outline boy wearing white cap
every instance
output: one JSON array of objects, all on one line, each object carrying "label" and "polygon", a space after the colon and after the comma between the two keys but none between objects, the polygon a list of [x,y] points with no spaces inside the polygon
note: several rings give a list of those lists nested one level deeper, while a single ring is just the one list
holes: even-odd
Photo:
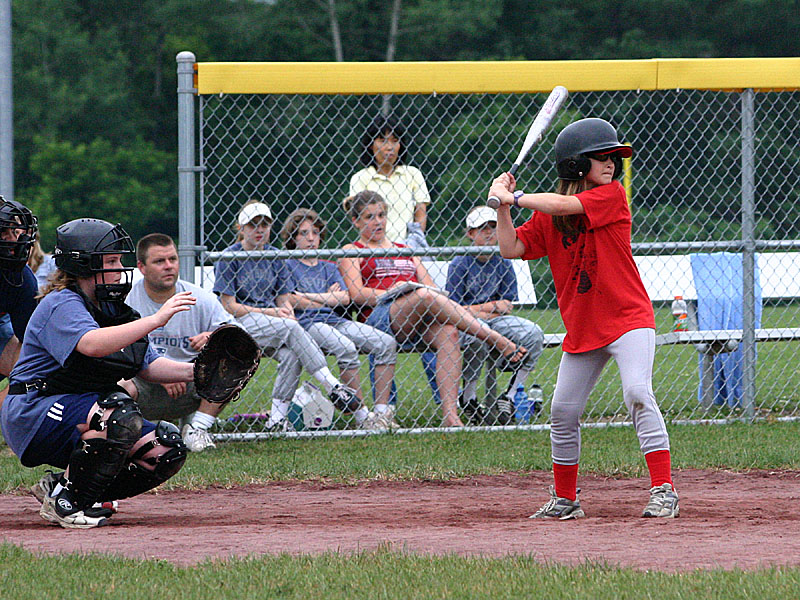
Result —
[{"label": "boy wearing white cap", "polygon": [[[286,426],[286,417],[303,368],[323,386],[335,406],[341,411],[352,412],[360,408],[360,402],[354,390],[342,384],[332,373],[320,348],[297,321],[290,301],[291,281],[283,260],[270,260],[255,258],[220,261],[215,264],[215,277],[214,292],[218,294],[223,307],[255,338],[266,354],[278,361],[278,368],[272,391],[272,407],[268,427],[278,431]],[[251,200],[243,206],[237,218],[238,241],[226,250],[230,252],[276,250],[268,244],[273,220],[269,207],[264,203]]]},{"label": "boy wearing white cap", "polygon": [[[510,314],[512,309],[512,302],[518,299],[517,281],[511,261],[496,254],[474,256],[458,256],[451,261],[448,271],[446,288],[450,294],[450,298],[470,310],[474,316],[517,344],[529,349],[520,364],[512,367],[485,343],[470,335],[461,334],[463,361],[462,374],[463,380],[462,407],[473,424],[490,425],[506,425],[514,422],[513,396],[518,384],[525,384],[529,374],[534,368],[543,349],[543,332],[535,323]],[[478,206],[471,210],[466,218],[467,235],[475,246],[493,246],[497,244],[497,215],[495,210],[487,206]],[[505,393],[484,406],[477,399],[477,385],[483,363],[490,369],[498,368],[515,372]]]}]

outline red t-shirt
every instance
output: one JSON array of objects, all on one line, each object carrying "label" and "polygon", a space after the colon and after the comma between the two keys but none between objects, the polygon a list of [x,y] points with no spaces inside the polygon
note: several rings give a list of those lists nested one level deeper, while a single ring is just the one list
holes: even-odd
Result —
[{"label": "red t-shirt", "polygon": [[563,346],[564,351],[572,353],[584,352],[608,345],[626,332],[639,328],[656,328],[652,304],[641,279],[631,251],[631,216],[624,189],[618,181],[576,194],[586,213],[579,218],[578,234],[566,236],[554,228],[551,215],[535,211],[530,220],[516,229],[517,236],[526,247],[522,258],[528,260],[547,256],[554,280],[559,308],[567,331]]},{"label": "red t-shirt", "polygon": [[[361,259],[361,274],[364,286],[381,290],[386,290],[396,283],[406,281],[417,282],[416,265],[411,257],[372,257]],[[359,311],[358,320],[365,320],[371,312],[371,308],[364,307]],[[359,248],[366,248],[363,244],[357,241],[352,244]],[[407,246],[393,242],[394,247],[402,248]]]}]

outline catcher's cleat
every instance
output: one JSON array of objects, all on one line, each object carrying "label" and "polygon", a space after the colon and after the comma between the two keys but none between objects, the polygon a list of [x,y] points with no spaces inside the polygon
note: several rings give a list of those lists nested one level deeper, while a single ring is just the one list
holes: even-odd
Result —
[{"label": "catcher's cleat", "polygon": [[67,490],[64,490],[55,498],[48,494],[44,498],[39,514],[46,520],[59,525],[64,528],[87,529],[105,525],[109,517],[114,513],[109,509],[103,509],[89,508],[85,510],[79,510],[74,505]]},{"label": "catcher's cleat", "polygon": [[652,517],[675,518],[679,517],[679,511],[678,496],[670,483],[665,483],[660,486],[655,486],[650,489],[650,499],[643,512],[642,517]]},{"label": "catcher's cleat", "polygon": [[390,406],[384,413],[371,412],[369,415],[361,425],[361,430],[382,431],[388,431],[400,429],[400,425],[394,420],[394,409]]},{"label": "catcher's cleat", "polygon": [[[46,496],[50,494],[60,479],[64,472],[55,473],[51,470],[47,470],[46,474],[35,484],[30,489],[32,495],[42,504]],[[119,505],[117,500],[109,501],[97,502],[93,504],[92,509],[102,509],[111,511],[111,515],[118,512]]]},{"label": "catcher's cleat", "polygon": [[550,486],[549,491],[551,499],[529,518],[534,519],[543,519],[554,518],[560,520],[567,520],[585,517],[585,514],[581,507],[578,497],[580,493],[580,487],[576,491],[576,498],[574,501],[556,496],[554,486]]},{"label": "catcher's cleat", "polygon": [[192,452],[201,452],[208,449],[214,449],[216,446],[207,430],[198,428],[194,428],[191,424],[185,424],[182,430],[181,435],[188,450]]},{"label": "catcher's cleat", "polygon": [[332,388],[329,394],[329,398],[336,408],[342,412],[351,413],[359,409],[361,405],[361,400],[359,399],[355,390],[342,384],[338,384]]}]

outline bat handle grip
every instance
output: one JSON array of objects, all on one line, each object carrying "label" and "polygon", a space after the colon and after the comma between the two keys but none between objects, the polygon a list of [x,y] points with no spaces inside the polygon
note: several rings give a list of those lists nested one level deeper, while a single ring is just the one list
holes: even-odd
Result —
[{"label": "bat handle grip", "polygon": [[[496,210],[500,207],[501,203],[499,198],[495,196],[490,196],[487,201],[487,205],[491,208]],[[519,163],[514,163],[508,172],[511,176],[515,175],[520,165]]]}]

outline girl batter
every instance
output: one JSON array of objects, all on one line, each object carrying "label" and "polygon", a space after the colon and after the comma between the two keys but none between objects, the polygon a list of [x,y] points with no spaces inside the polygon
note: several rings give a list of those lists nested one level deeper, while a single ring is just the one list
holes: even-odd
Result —
[{"label": "girl batter", "polygon": [[[621,170],[621,159],[633,155],[631,147],[620,144],[614,127],[603,119],[589,118],[572,123],[559,134],[555,145],[556,163],[559,179],[556,193],[524,194],[515,190],[516,180],[507,172],[495,179],[488,194],[502,200],[498,212],[497,231],[501,254],[507,258],[537,259],[547,255],[555,284],[559,307],[567,331],[551,409],[551,439],[554,479],[550,500],[531,517],[569,519],[584,517],[578,497],[577,478],[580,450],[580,420],[589,395],[609,358],[614,358],[620,369],[624,400],[630,414],[649,469],[651,481],[650,499],[643,513],[644,517],[679,517],[678,497],[673,487],[668,432],[652,391],[652,371],[655,343],[655,327],[652,306],[631,254],[631,216],[624,188],[616,179]],[[535,210],[528,222],[515,229],[510,216],[510,205]]]}]

